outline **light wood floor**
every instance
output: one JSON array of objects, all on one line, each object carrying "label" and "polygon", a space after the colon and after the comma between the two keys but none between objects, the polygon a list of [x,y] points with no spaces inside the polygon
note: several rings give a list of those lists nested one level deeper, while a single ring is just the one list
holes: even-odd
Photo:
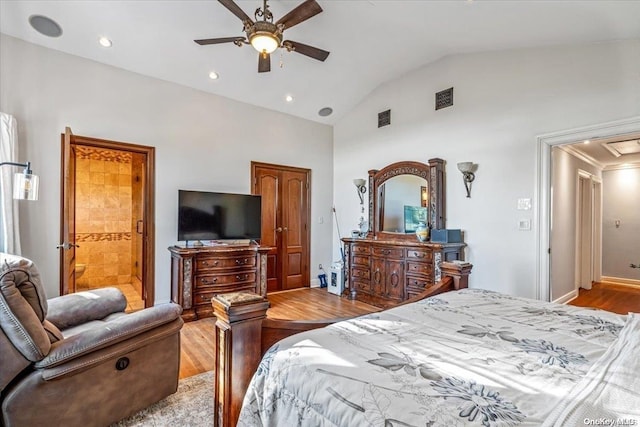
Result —
[{"label": "light wood floor", "polygon": [[[353,317],[378,311],[379,308],[357,301],[353,301],[328,293],[326,289],[314,288],[304,288],[295,290],[273,293],[268,295],[271,306],[267,313],[268,317],[293,320],[298,319],[317,320],[347,317]],[[181,332],[181,356],[180,379],[208,371],[213,369],[215,333],[215,318],[207,318],[185,323]]]},{"label": "light wood floor", "polygon": [[629,312],[640,312],[640,288],[620,285],[595,283],[590,290],[580,289],[578,297],[569,303],[570,305],[586,307],[593,307],[621,314],[626,314]]}]

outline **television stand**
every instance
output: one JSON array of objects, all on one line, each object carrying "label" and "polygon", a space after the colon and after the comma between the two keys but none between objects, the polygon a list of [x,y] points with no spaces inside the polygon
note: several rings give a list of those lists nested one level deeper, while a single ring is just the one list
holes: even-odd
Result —
[{"label": "television stand", "polygon": [[266,297],[267,259],[267,253],[271,248],[253,244],[229,244],[207,245],[196,247],[191,244],[180,246],[176,245],[168,248],[171,254],[171,300],[183,307],[182,319],[186,321],[196,320],[200,318],[213,316],[211,298],[218,294],[247,290]]}]

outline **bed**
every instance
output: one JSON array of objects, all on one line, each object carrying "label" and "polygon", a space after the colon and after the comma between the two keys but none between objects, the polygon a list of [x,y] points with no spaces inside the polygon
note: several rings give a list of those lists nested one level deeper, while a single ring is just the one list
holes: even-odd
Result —
[{"label": "bed", "polygon": [[294,335],[276,343],[266,352],[250,382],[239,415],[238,426],[448,426],[481,425],[485,426],[540,425],[558,426],[596,424],[598,419],[636,425],[640,422],[640,359],[633,354],[640,350],[640,321],[637,315],[623,316],[607,312],[531,300],[478,289],[461,289],[402,306]]}]

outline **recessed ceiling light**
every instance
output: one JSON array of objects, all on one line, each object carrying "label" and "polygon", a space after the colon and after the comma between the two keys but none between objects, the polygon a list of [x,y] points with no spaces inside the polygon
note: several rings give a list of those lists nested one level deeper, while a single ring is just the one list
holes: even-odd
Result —
[{"label": "recessed ceiling light", "polygon": [[100,37],[99,40],[99,44],[104,47],[108,47],[107,48],[112,46],[112,41],[106,37]]},{"label": "recessed ceiling light", "polygon": [[325,117],[331,115],[333,111],[333,109],[329,107],[324,107],[318,111],[318,114],[323,117]]},{"label": "recessed ceiling light", "polygon": [[49,37],[58,37],[62,34],[62,30],[59,24],[50,18],[40,15],[31,15],[28,19],[31,26],[39,33]]},{"label": "recessed ceiling light", "polygon": [[219,78],[219,74],[214,71],[211,71],[209,74],[209,78],[213,80],[217,80]]},{"label": "recessed ceiling light", "polygon": [[589,144],[590,142],[590,140],[584,140],[584,144]]},{"label": "recessed ceiling light", "polygon": [[288,102],[292,102],[294,99],[292,95],[286,95],[285,99],[287,103]]}]

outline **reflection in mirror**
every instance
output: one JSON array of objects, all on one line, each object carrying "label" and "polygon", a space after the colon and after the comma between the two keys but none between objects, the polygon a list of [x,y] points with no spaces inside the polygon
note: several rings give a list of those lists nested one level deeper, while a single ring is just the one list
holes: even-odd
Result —
[{"label": "reflection in mirror", "polygon": [[420,221],[428,223],[428,202],[426,189],[428,185],[426,179],[413,175],[404,174],[406,175],[398,175],[388,180],[379,186],[378,196],[380,201],[379,224],[382,224],[381,231],[403,233],[413,233]]}]

